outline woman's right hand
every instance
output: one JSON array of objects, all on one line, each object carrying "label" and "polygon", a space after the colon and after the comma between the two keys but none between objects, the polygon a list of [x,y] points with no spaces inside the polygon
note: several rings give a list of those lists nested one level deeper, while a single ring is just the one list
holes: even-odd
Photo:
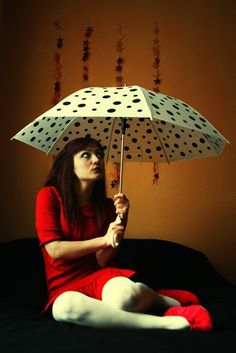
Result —
[{"label": "woman's right hand", "polygon": [[122,225],[122,221],[118,215],[116,219],[116,220],[109,225],[107,232],[104,237],[106,242],[107,246],[111,246],[114,248],[118,247],[120,242],[123,238],[125,229],[124,225]]}]

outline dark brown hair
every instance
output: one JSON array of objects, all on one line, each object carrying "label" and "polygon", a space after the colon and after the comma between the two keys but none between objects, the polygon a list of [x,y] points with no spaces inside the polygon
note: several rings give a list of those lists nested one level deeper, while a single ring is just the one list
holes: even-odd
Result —
[{"label": "dark brown hair", "polygon": [[[61,197],[63,202],[65,215],[68,223],[71,226],[79,222],[80,216],[79,207],[80,207],[76,191],[76,187],[78,179],[74,172],[74,155],[92,145],[98,147],[101,151],[103,153],[102,145],[96,140],[92,138],[78,138],[68,142],[65,146],[54,159],[51,169],[47,177],[44,186],[55,186],[57,189]],[[106,211],[106,197],[105,176],[102,179],[95,182],[92,195],[92,201],[94,213],[99,227],[101,227],[105,219]]]}]

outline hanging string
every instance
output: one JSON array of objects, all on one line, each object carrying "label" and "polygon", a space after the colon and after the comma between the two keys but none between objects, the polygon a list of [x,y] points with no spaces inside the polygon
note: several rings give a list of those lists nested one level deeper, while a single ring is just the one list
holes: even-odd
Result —
[{"label": "hanging string", "polygon": [[54,21],[54,26],[56,29],[58,33],[58,35],[56,39],[56,50],[54,54],[55,71],[54,76],[53,95],[51,103],[53,104],[53,106],[57,104],[60,100],[61,96],[61,91],[62,87],[61,83],[62,75],[62,53],[63,49],[64,41],[61,34],[62,30],[62,23],[61,19]]},{"label": "hanging string", "polygon": [[93,27],[88,24],[86,28],[84,33],[83,46],[82,60],[83,64],[83,71],[82,75],[84,86],[85,87],[87,87],[89,79],[89,61],[91,54],[90,44],[91,36],[93,31]]},{"label": "hanging string", "polygon": [[[153,91],[158,92],[156,93],[160,92],[161,77],[160,72],[160,49],[159,32],[159,28],[157,22],[156,22],[153,30],[154,34],[153,45],[152,49],[153,53],[153,65],[152,65],[154,69],[153,80],[154,84]],[[159,176],[158,167],[158,163],[154,161],[153,166],[153,184],[158,184]]]}]

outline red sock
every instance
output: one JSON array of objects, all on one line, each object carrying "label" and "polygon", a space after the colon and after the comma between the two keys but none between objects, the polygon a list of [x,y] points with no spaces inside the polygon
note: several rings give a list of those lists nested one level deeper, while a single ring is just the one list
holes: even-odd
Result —
[{"label": "red sock", "polygon": [[199,305],[192,305],[187,307],[183,307],[177,306],[169,308],[165,313],[164,316],[181,316],[185,318],[189,323],[192,331],[208,331],[212,329],[213,328],[213,324],[210,316],[207,310],[201,306]]},{"label": "red sock", "polygon": [[194,304],[199,305],[200,303],[200,302],[197,296],[194,294],[188,291],[175,289],[161,289],[157,291],[157,293],[165,295],[175,299],[180,302],[180,304],[185,306]]}]

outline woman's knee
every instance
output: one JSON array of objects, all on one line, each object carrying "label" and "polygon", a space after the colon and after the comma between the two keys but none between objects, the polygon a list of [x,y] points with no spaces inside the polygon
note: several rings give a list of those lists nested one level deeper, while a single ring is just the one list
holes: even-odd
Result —
[{"label": "woman's knee", "polygon": [[142,296],[143,289],[141,284],[132,282],[132,281],[125,277],[115,277],[107,282],[103,287],[102,296],[102,300],[112,306],[124,310],[131,311],[135,311],[139,307],[139,303]]},{"label": "woman's knee", "polygon": [[86,315],[86,307],[85,302],[86,296],[80,293],[73,291],[68,291],[63,293],[58,297],[57,297],[53,304],[52,308],[52,312],[53,318],[57,321],[62,321],[73,322],[83,320],[85,315]]}]

